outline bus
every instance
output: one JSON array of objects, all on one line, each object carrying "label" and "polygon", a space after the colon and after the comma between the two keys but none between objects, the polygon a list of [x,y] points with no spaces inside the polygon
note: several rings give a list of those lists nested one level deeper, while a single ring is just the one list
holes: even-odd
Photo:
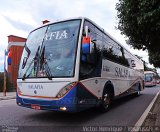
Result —
[{"label": "bus", "polygon": [[45,24],[31,32],[28,37],[21,57],[17,81],[17,95],[16,100],[18,105],[24,107],[41,110],[48,110],[68,112],[78,112],[95,107],[104,112],[109,110],[113,100],[131,94],[139,95],[144,88],[144,71],[143,62],[133,55],[103,29],[90,19],[83,17],[78,17]]},{"label": "bus", "polygon": [[151,71],[144,71],[145,79],[144,78],[145,82],[145,86],[156,86],[157,84],[157,76],[155,72]]}]

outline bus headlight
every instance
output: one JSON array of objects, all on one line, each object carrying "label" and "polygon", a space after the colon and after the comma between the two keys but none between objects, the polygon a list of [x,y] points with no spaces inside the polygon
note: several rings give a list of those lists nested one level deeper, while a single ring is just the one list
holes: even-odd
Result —
[{"label": "bus headlight", "polygon": [[72,83],[71,83],[65,86],[65,87],[60,90],[56,97],[58,98],[62,97],[71,89],[78,83],[74,82]]}]

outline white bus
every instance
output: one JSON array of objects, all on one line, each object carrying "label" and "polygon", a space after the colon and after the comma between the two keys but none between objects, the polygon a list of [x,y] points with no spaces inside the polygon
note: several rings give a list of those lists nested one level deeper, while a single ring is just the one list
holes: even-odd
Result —
[{"label": "white bus", "polygon": [[36,29],[29,34],[21,59],[17,82],[17,105],[34,109],[48,110],[72,112],[78,112],[93,107],[97,107],[103,111],[108,111],[112,100],[130,94],[140,95],[140,91],[144,89],[144,69],[142,61],[140,60],[129,52],[112,37],[96,24],[87,18],[79,18],[58,21],[44,25],[41,27]]},{"label": "white bus", "polygon": [[157,84],[157,80],[156,73],[152,71],[144,71],[145,79],[144,78],[145,84],[145,86],[156,86]]}]

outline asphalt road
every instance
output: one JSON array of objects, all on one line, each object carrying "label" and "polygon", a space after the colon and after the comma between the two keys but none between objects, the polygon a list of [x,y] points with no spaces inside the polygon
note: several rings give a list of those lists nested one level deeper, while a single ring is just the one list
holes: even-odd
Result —
[{"label": "asphalt road", "polygon": [[78,113],[74,114],[65,113],[61,113],[50,111],[33,110],[31,109],[20,107],[16,105],[15,99],[8,100],[4,100],[0,101],[0,127],[1,125],[0,131],[8,130],[23,131],[27,131],[25,132],[32,131],[61,131],[59,130],[66,131],[78,131],[76,130],[83,131],[101,131],[108,130],[108,128],[102,128],[107,126],[109,127],[114,126],[134,126],[135,124],[141,116],[152,100],[160,89],[160,85],[155,87],[150,87],[145,89],[139,97],[136,97],[130,96],[114,101],[111,110],[106,113],[101,113],[96,109],[92,109]]}]

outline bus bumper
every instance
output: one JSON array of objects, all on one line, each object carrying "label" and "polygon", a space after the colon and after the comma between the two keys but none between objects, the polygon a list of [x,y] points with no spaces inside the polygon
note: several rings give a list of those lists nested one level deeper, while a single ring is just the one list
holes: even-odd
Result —
[{"label": "bus bumper", "polygon": [[99,99],[89,91],[84,86],[79,83],[71,89],[65,96],[61,98],[51,99],[33,98],[25,96],[19,96],[18,93],[16,97],[17,105],[24,107],[31,108],[31,109],[44,110],[48,110],[59,111],[75,113],[73,112],[79,112],[92,107],[95,107],[97,103],[97,99]]}]

